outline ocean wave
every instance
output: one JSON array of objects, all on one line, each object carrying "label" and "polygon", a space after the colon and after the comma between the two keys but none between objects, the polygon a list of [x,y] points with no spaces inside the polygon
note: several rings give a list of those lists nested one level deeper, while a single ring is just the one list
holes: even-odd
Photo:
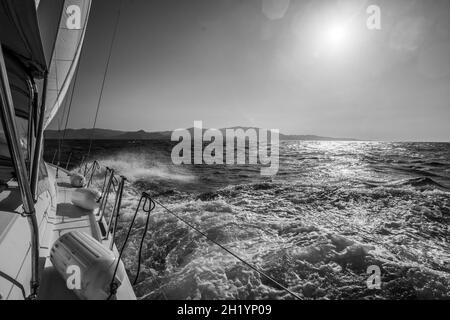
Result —
[{"label": "ocean wave", "polygon": [[[447,193],[438,191],[419,192],[412,189],[380,188],[376,190],[267,183],[241,185],[219,189],[214,198],[202,200],[187,195],[173,202],[163,196],[159,201],[168,200],[170,208],[197,226],[212,238],[236,252],[256,266],[305,298],[318,299],[333,299],[374,298],[374,291],[368,290],[365,283],[367,279],[366,270],[369,265],[379,265],[384,273],[383,291],[376,294],[376,298],[436,298],[449,297],[449,266],[444,263],[449,260],[447,223],[450,217],[450,206]],[[288,295],[258,273],[248,269],[226,253],[162,211],[157,211],[149,235],[148,259],[144,263],[146,272],[136,289],[144,299],[290,299]],[[406,276],[410,283],[398,280],[399,275]],[[436,215],[439,211],[441,223],[436,225]],[[127,257],[134,257],[135,251],[129,250]],[[424,276],[420,278],[415,270],[420,270]]]},{"label": "ocean wave", "polygon": [[435,189],[440,190],[449,190],[448,187],[438,182],[434,179],[429,177],[417,177],[413,178],[409,178],[390,182],[383,182],[367,181],[362,183],[368,187],[383,187],[381,186],[390,187],[399,187],[397,188],[406,187],[412,187],[416,188],[420,190],[431,190]]},{"label": "ocean wave", "polygon": [[[125,153],[119,156],[105,156],[100,162],[111,167],[130,178],[122,201],[119,243],[123,240],[126,227],[134,212],[140,192],[148,191],[177,214],[196,226],[210,238],[225,246],[305,299],[431,299],[450,298],[450,236],[448,228],[450,221],[450,198],[445,174],[428,175],[412,170],[392,170],[412,147],[407,145],[399,148],[381,144],[332,144],[330,148],[315,142],[312,147],[320,159],[296,160],[294,156],[287,157],[289,161],[280,164],[281,177],[261,178],[257,171],[246,168],[208,167],[197,166],[172,167],[168,161],[145,153]],[[141,299],[291,299],[292,297],[276,285],[242,263],[157,206],[151,215],[150,226],[144,245],[142,270],[136,290]],[[124,261],[131,277],[136,273],[136,257],[140,238],[135,236],[127,246]],[[370,290],[367,286],[367,266],[378,265],[382,272],[382,290]],[[143,233],[145,215],[140,213],[134,235]],[[383,154],[390,150],[393,161],[388,165],[374,148],[379,148]],[[300,159],[303,142],[289,150]],[[101,187],[104,171],[99,171],[94,186]],[[416,167],[423,171],[422,163],[415,163]],[[363,156],[369,152],[370,162]]]}]

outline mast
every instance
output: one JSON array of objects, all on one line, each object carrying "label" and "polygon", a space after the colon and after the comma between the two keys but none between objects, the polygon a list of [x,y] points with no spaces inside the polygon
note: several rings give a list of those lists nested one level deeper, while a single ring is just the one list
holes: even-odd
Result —
[{"label": "mast", "polygon": [[43,140],[44,122],[45,106],[47,98],[48,74],[46,73],[44,78],[42,98],[40,109],[38,115],[37,134],[32,163],[31,176],[31,185],[30,183],[33,198],[36,202],[37,199],[37,192],[39,173],[39,168],[41,155],[43,147]]}]

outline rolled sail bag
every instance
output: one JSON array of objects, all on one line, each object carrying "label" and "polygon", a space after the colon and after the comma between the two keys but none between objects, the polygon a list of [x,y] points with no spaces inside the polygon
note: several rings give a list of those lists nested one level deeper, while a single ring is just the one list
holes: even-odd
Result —
[{"label": "rolled sail bag", "polygon": [[87,210],[92,211],[98,208],[101,196],[101,193],[96,190],[90,189],[80,188],[73,191],[72,192],[72,203],[77,206],[83,209]]},{"label": "rolled sail bag", "polygon": [[72,174],[70,177],[70,182],[72,187],[80,188],[84,187],[85,183],[85,179],[83,175],[77,174]]}]

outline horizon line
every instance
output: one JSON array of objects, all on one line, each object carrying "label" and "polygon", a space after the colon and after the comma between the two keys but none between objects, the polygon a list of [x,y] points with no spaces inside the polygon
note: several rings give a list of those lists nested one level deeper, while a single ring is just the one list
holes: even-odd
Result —
[{"label": "horizon line", "polygon": [[[445,141],[427,140],[391,140],[379,139],[353,138],[335,137],[326,135],[314,134],[287,134],[278,129],[280,134],[286,136],[313,136],[323,138],[330,138],[339,141],[339,139],[343,139],[340,141],[351,140],[346,142],[386,142],[395,143],[399,142],[406,143],[450,143],[450,140]],[[103,130],[118,131],[126,133],[144,131],[142,132],[149,133],[171,132],[178,130],[185,130],[192,129],[195,127],[191,127],[185,128],[170,129],[151,131],[147,131],[143,129],[131,130],[116,129],[106,128],[77,128],[55,129],[45,129],[45,131],[63,132],[67,130]],[[264,128],[253,126],[231,126],[233,127],[211,128],[202,128],[202,130],[215,129],[219,130],[228,129],[238,128],[257,129],[264,129]],[[107,139],[94,139],[97,140],[109,140]],[[270,128],[265,130],[271,130]],[[290,141],[296,141],[294,139]]]}]

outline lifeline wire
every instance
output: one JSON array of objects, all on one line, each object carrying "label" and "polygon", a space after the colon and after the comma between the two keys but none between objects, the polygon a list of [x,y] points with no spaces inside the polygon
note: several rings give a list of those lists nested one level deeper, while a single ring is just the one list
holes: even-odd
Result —
[{"label": "lifeline wire", "polygon": [[218,246],[241,262],[275,284],[294,297],[299,300],[303,300],[300,296],[281,284],[263,271],[259,270],[258,268],[246,261],[242,258],[224,246],[212,239],[202,231],[178,215],[156,200],[153,199],[154,202],[159,205],[168,212],[194,230],[205,238]]}]

